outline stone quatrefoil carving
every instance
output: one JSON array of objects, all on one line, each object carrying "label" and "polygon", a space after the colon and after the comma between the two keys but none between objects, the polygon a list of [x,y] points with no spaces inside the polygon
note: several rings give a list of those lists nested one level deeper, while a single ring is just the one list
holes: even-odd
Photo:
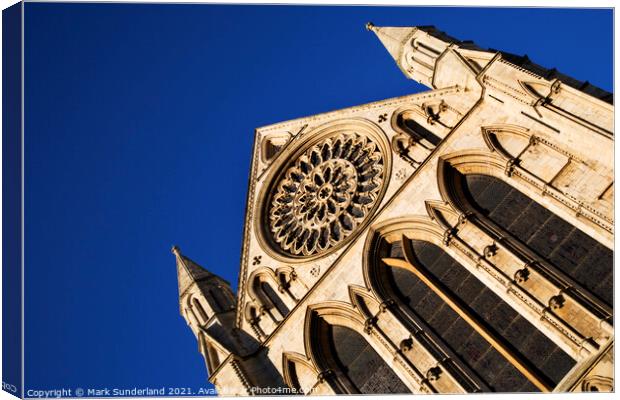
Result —
[{"label": "stone quatrefoil carving", "polygon": [[377,203],[383,182],[384,160],[378,145],[368,137],[352,133],[342,133],[323,140],[309,148],[293,162],[289,164],[277,185],[269,205],[269,226],[273,239],[283,251],[294,256],[309,256],[323,252],[335,246],[352,234]]}]

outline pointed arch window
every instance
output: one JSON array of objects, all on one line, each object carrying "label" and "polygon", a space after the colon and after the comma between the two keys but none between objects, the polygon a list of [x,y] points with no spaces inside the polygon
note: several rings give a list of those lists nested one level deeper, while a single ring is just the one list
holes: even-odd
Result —
[{"label": "pointed arch window", "polygon": [[[409,389],[396,374],[391,366],[382,358],[368,341],[353,327],[328,322],[317,314],[310,315],[310,324],[307,328],[306,334],[312,332],[311,342],[312,352],[318,367],[322,371],[319,375],[320,379],[325,379],[337,394],[360,394],[411,393]],[[362,329],[362,324],[357,328]]]},{"label": "pointed arch window", "polygon": [[382,241],[378,249],[383,281],[382,287],[390,291],[405,311],[413,320],[423,320],[467,368],[477,373],[482,381],[490,390],[507,392],[551,390],[573,366],[576,362],[516,312],[441,248],[429,242],[418,240],[411,240],[404,236],[402,240]]},{"label": "pointed arch window", "polygon": [[256,271],[254,275],[249,278],[250,283],[249,290],[251,297],[261,306],[261,311],[265,311],[271,318],[274,322],[278,323],[287,316],[290,310],[281,293],[278,292],[279,282],[278,277],[274,271],[268,268],[263,268],[262,270]]},{"label": "pointed arch window", "polygon": [[282,317],[284,317],[289,314],[289,310],[285,303],[282,300],[278,294],[269,283],[265,281],[261,281],[260,286],[261,290],[264,294],[269,302],[278,312]]},{"label": "pointed arch window", "polygon": [[473,214],[477,223],[484,229],[499,238],[507,235],[516,246],[516,250],[524,254],[529,254],[545,263],[550,267],[559,269],[560,273],[582,289],[577,289],[604,309],[611,310],[613,302],[613,252],[608,248],[507,183],[493,176],[478,174],[462,174],[449,166],[450,171],[449,178],[453,182],[450,186],[453,190],[452,195],[458,208]]},{"label": "pointed arch window", "polygon": [[203,325],[206,320],[202,319],[201,316],[195,306],[195,297],[190,295],[185,300],[185,314],[190,324],[194,324],[197,326]]},{"label": "pointed arch window", "polygon": [[317,381],[318,373],[312,364],[305,356],[298,353],[290,352],[283,352],[283,363],[282,368],[284,381],[290,388],[295,390],[294,394],[311,394],[317,387],[321,383]]},{"label": "pointed arch window", "polygon": [[198,317],[198,321],[202,324],[206,323],[207,322],[209,318],[201,303],[199,299],[195,297],[193,297],[191,302],[193,310]]},{"label": "pointed arch window", "polygon": [[398,126],[411,137],[416,142],[422,143],[427,149],[432,149],[438,145],[441,140],[439,137],[419,123],[410,115],[410,113],[405,111],[405,112],[399,114],[396,121]]}]

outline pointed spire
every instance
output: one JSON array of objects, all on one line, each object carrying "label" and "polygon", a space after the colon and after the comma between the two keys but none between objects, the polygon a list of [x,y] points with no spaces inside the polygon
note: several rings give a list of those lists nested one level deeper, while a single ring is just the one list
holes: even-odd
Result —
[{"label": "pointed spire", "polygon": [[417,28],[415,27],[376,27],[372,22],[368,22],[366,25],[367,30],[374,32],[386,49],[398,64],[400,64],[401,55],[407,40]]},{"label": "pointed spire", "polygon": [[172,248],[172,252],[176,258],[179,291],[179,295],[182,295],[187,288],[193,283],[215,276],[215,275],[205,269],[190,259],[182,255],[179,247],[175,245]]},{"label": "pointed spire", "polygon": [[459,43],[456,39],[450,37],[431,26],[393,27],[378,27],[369,22],[366,26],[368,30],[374,32],[406,77],[431,88],[435,88],[433,79],[435,72],[437,59],[446,49],[450,44]]}]

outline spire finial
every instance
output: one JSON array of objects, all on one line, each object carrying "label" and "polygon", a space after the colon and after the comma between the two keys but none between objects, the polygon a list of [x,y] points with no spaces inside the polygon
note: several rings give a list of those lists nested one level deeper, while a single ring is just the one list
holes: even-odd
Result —
[{"label": "spire finial", "polygon": [[181,253],[180,254],[180,249],[177,245],[173,245],[171,251],[174,255],[178,257]]},{"label": "spire finial", "polygon": [[375,26],[372,22],[368,21],[366,25],[366,29],[369,31],[374,31]]}]

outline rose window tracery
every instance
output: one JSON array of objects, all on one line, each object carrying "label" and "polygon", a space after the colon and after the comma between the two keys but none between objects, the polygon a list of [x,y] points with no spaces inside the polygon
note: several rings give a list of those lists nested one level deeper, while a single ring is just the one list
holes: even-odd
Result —
[{"label": "rose window tracery", "polygon": [[378,145],[370,138],[353,133],[329,137],[310,147],[285,168],[270,200],[268,208],[269,228],[273,241],[285,252],[294,256],[307,256],[317,254],[337,245],[351,235],[367,216],[378,202],[384,178],[384,160]]}]

